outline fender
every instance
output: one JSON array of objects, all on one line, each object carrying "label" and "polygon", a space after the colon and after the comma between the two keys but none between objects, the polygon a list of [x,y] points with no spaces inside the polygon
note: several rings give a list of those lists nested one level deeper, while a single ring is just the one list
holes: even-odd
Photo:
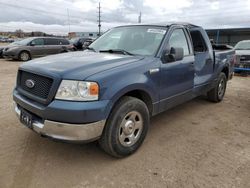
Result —
[{"label": "fender", "polygon": [[[101,98],[102,100],[107,99],[111,100],[107,106],[106,112],[107,114],[108,115],[115,104],[119,99],[127,93],[133,91],[142,91],[148,94],[148,95],[151,99],[153,108],[153,111],[156,111],[158,109],[158,105],[157,101],[159,100],[156,84],[144,74],[140,74],[135,75],[129,75],[124,78],[117,81],[111,86],[113,87],[106,87],[106,91],[102,94]],[[137,82],[134,81],[136,80]]]}]

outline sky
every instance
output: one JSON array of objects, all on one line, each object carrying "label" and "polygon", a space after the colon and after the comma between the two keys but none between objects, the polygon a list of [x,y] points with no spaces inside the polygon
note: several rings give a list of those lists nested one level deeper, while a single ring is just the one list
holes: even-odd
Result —
[{"label": "sky", "polygon": [[138,18],[140,11],[142,14],[142,23],[161,23],[174,21],[175,22],[188,22],[202,26],[207,29],[212,28],[250,27],[250,0],[7,0],[0,0],[0,31],[14,31],[17,29],[21,29],[25,31],[41,31],[53,34],[64,35],[70,32],[90,31],[88,32],[98,31],[97,20],[98,3],[101,2],[101,8],[102,32],[119,25],[134,24],[138,22]]}]

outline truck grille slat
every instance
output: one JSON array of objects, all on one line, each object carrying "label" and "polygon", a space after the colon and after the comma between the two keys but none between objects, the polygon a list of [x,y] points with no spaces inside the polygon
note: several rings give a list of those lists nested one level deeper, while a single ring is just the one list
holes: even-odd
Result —
[{"label": "truck grille slat", "polygon": [[[35,96],[39,97],[43,99],[47,99],[50,92],[51,86],[52,88],[53,79],[43,76],[27,72],[24,71],[20,71],[19,74],[19,87],[29,93]],[[26,81],[28,80],[33,80],[34,82],[35,83],[33,88],[30,88],[26,86]]]}]

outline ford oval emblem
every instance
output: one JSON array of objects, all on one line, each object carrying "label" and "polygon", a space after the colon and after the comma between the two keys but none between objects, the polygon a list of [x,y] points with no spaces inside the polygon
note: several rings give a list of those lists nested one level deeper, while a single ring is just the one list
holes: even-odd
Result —
[{"label": "ford oval emblem", "polygon": [[25,81],[25,85],[29,88],[31,89],[32,88],[35,86],[35,81],[34,81],[30,79],[29,79]]}]

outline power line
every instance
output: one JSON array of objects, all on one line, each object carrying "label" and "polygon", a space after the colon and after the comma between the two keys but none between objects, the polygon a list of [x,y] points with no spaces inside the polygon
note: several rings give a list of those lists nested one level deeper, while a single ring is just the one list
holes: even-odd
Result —
[{"label": "power line", "polygon": [[[2,5],[14,8],[23,9],[33,12],[38,13],[36,12],[49,14],[55,16],[66,17],[67,19],[68,15],[66,14],[65,14],[53,12],[46,11],[44,10],[31,8],[18,5],[11,4],[2,2],[0,2],[1,5],[2,3]],[[71,16],[71,18],[79,19],[83,19],[83,18],[75,16]]]}]

